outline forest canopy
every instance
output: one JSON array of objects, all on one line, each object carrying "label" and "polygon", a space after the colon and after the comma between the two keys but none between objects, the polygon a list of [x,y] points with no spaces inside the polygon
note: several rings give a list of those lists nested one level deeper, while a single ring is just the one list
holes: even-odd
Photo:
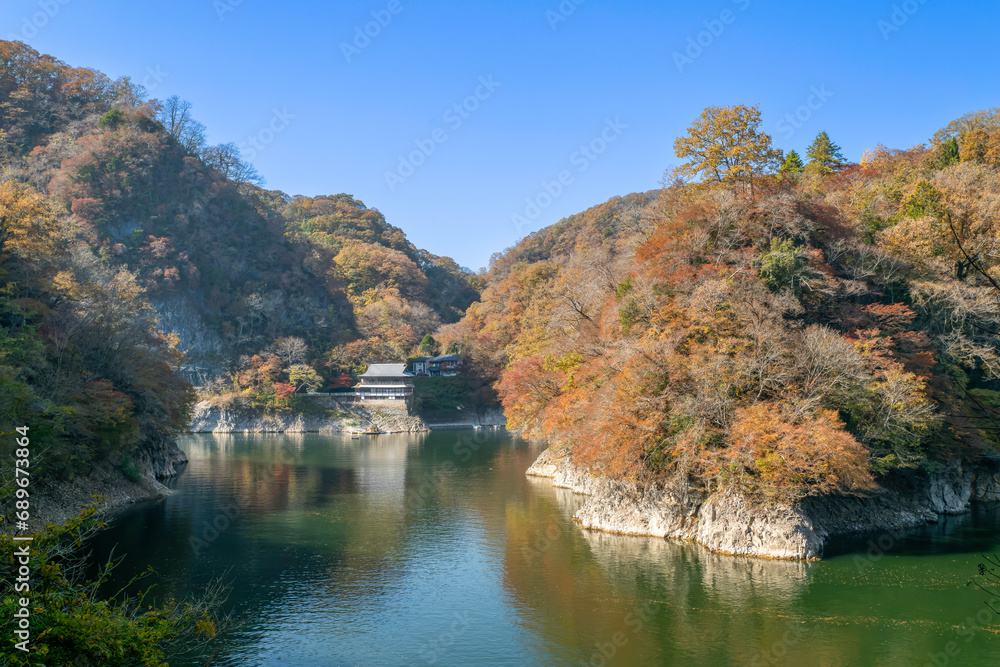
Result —
[{"label": "forest canopy", "polygon": [[939,469],[958,459],[993,455],[998,431],[990,427],[1000,406],[1000,320],[995,209],[1000,203],[999,132],[993,111],[968,114],[937,133],[931,144],[900,151],[879,146],[849,164],[832,138],[822,131],[806,152],[810,162],[772,146],[756,106],[708,108],[675,145],[678,158],[687,160],[661,190],[620,197],[533,234],[492,259],[482,298],[438,340],[462,342],[474,366],[496,384],[511,426],[571,448],[576,462],[610,477],[738,492],[767,502],[828,493],[866,493],[878,486]]},{"label": "forest canopy", "polygon": [[[479,277],[452,260],[417,248],[377,210],[347,194],[307,197],[262,189],[263,180],[232,144],[209,146],[192,104],[175,96],[165,100],[150,99],[143,89],[126,78],[114,81],[99,72],[72,67],[17,42],[0,42],[0,156],[4,161],[5,196],[39,209],[5,232],[24,260],[44,264],[52,276],[37,275],[31,290],[19,280],[18,304],[36,309],[22,318],[37,328],[27,335],[44,346],[48,330],[62,336],[62,309],[52,313],[54,305],[90,292],[92,284],[127,285],[128,296],[146,305],[126,315],[156,330],[155,313],[195,312],[199,322],[180,327],[170,362],[191,380],[212,383],[209,392],[242,407],[290,408],[295,394],[312,386],[295,382],[277,350],[282,340],[297,339],[305,346],[295,361],[312,369],[326,390],[339,387],[373,361],[402,361],[419,351],[419,342],[444,324],[457,321],[479,296]],[[55,297],[38,280],[49,279],[66,288]],[[112,393],[123,388],[104,376]],[[196,378],[186,367],[207,368]],[[42,244],[51,243],[59,252],[50,253]]]}]

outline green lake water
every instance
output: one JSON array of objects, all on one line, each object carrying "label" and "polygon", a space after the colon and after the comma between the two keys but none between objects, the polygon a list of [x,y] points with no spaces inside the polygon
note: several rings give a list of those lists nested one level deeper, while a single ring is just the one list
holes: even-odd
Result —
[{"label": "green lake water", "polygon": [[[570,519],[582,498],[523,474],[542,448],[498,432],[456,431],[357,439],[325,435],[198,435],[180,441],[191,462],[171,484],[172,496],[122,511],[94,545],[94,558],[126,554],[115,575],[121,582],[151,566],[157,596],[194,594],[212,578],[226,576],[233,586],[228,607],[246,621],[222,643],[215,665],[279,665],[295,667],[346,665],[797,665],[808,666],[885,665],[1000,665],[1000,618],[984,604],[987,596],[964,585],[981,562],[980,551],[997,552],[998,512],[987,507],[900,535],[875,535],[834,545],[839,554],[817,563],[793,563],[717,556],[694,544],[584,532]],[[203,657],[171,665],[202,665]]]}]

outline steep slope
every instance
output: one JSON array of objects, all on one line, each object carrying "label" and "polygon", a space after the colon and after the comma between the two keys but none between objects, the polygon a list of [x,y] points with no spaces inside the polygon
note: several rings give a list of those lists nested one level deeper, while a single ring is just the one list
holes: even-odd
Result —
[{"label": "steep slope", "polygon": [[55,491],[76,478],[117,496],[108,485],[151,481],[139,495],[162,491],[151,480],[171,474],[182,457],[171,438],[186,426],[195,396],[189,383],[201,385],[218,406],[286,416],[307,407],[299,398],[305,390],[346,386],[368,362],[402,360],[417,350],[422,337],[457,319],[478,296],[478,278],[452,260],[417,248],[376,210],[346,194],[308,198],[262,189],[262,180],[233,145],[208,146],[188,104],[180,99],[152,100],[128,78],[114,81],[97,71],[73,67],[18,42],[0,42],[0,293],[0,413],[6,425],[27,424],[44,462],[37,462]]},{"label": "steep slope", "polygon": [[967,471],[994,458],[998,432],[992,425],[1000,394],[1000,316],[991,277],[996,270],[994,206],[1000,199],[998,165],[971,143],[991,141],[971,134],[961,139],[963,159],[947,146],[868,153],[860,165],[761,178],[753,200],[736,188],[678,183],[641,199],[642,209],[617,199],[535,234],[493,260],[483,296],[447,334],[467,347],[482,371],[494,378],[512,427],[570,448],[575,469],[639,489],[668,488],[677,496],[734,497],[749,505],[796,507],[807,500],[828,497],[872,498],[930,487],[955,464]]},{"label": "steep slope", "polygon": [[[72,67],[15,42],[0,42],[0,115],[6,179],[25,185],[46,197],[64,228],[98,254],[104,267],[130,269],[158,313],[161,328],[179,335],[179,349],[186,354],[182,372],[188,380],[245,404],[271,410],[290,409],[296,389],[344,385],[367,362],[402,360],[418,351],[419,342],[446,322],[455,322],[478,296],[478,278],[452,260],[418,249],[378,211],[346,194],[309,198],[261,189],[261,179],[233,145],[206,146],[203,127],[192,118],[190,105],[177,98],[147,101],[145,91],[126,80],[112,81],[100,73]],[[266,365],[264,376],[253,370]]]}]

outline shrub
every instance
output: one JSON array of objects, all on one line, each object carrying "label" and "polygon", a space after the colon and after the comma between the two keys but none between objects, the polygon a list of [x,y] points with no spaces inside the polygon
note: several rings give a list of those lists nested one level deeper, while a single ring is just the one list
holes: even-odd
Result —
[{"label": "shrub", "polygon": [[[32,575],[31,586],[31,653],[26,654],[15,648],[14,641],[4,641],[0,647],[0,664],[16,667],[35,665],[93,664],[104,667],[133,666],[164,667],[169,657],[205,646],[229,625],[229,619],[215,615],[225,600],[225,589],[217,583],[211,584],[200,599],[180,601],[170,600],[155,608],[147,602],[148,590],[137,595],[111,599],[101,596],[101,588],[108,580],[115,564],[110,562],[101,567],[95,579],[86,579],[80,549],[87,539],[105,525],[95,520],[96,505],[58,526],[51,524],[34,535],[31,544]],[[0,628],[6,637],[12,638],[21,593],[10,587],[0,600]],[[0,537],[0,576],[6,581],[13,581],[19,563],[15,552],[23,543],[14,541],[6,534]],[[13,489],[4,489],[4,496],[12,495]]]},{"label": "shrub", "polygon": [[142,474],[137,464],[131,456],[125,456],[121,465],[121,469],[125,477],[130,481],[136,483],[142,479]]},{"label": "shrub", "polygon": [[123,125],[127,122],[127,117],[120,109],[112,109],[103,115],[100,119],[98,123],[99,128],[114,131],[118,130]]}]

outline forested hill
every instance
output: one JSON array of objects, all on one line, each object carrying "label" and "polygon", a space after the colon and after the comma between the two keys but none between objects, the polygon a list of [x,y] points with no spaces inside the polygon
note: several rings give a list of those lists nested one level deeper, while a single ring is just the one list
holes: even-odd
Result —
[{"label": "forested hill", "polygon": [[1000,111],[970,113],[939,131],[930,144],[899,151],[876,146],[857,164],[847,163],[829,136],[822,132],[810,148],[808,162],[773,147],[755,107],[708,108],[675,146],[684,163],[662,191],[617,198],[532,235],[493,259],[482,298],[460,323],[446,327],[445,341],[460,341],[478,368],[496,382],[511,425],[572,447],[576,462],[611,476],[655,483],[673,480],[711,490],[726,487],[763,500],[826,493],[857,493],[937,471],[959,460],[995,456],[1000,389],[1000,260],[996,210],[1000,200]]},{"label": "forested hill", "polygon": [[112,80],[98,71],[74,67],[16,42],[0,42],[0,339],[0,416],[5,424],[33,422],[40,437],[65,442],[71,433],[80,437],[81,447],[66,449],[63,468],[84,470],[88,457],[128,451],[135,443],[184,426],[192,394],[173,372],[182,364],[203,369],[202,380],[216,379],[216,388],[242,404],[268,408],[287,407],[295,390],[336,385],[370,361],[403,360],[444,323],[457,321],[478,295],[478,277],[449,259],[417,248],[377,210],[345,194],[304,198],[262,188],[264,181],[233,144],[209,146],[189,104],[180,99],[154,100],[128,79]]}]

